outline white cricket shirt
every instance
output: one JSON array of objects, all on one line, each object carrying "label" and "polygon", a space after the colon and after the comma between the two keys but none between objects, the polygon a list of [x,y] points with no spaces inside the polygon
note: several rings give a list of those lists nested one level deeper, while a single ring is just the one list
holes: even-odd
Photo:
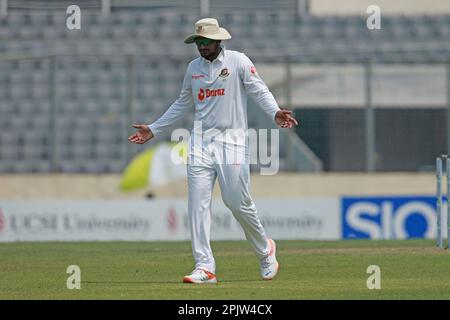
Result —
[{"label": "white cricket shirt", "polygon": [[272,94],[260,77],[250,59],[243,53],[226,49],[222,45],[222,50],[215,60],[211,62],[202,56],[190,62],[186,71],[181,92],[178,98],[161,117],[149,126],[155,136],[161,133],[193,108],[195,113],[195,121],[201,121],[202,133],[207,136],[209,132],[223,131],[227,129],[240,129],[247,130],[247,94],[251,96],[258,105],[274,120],[276,112],[280,109]]}]

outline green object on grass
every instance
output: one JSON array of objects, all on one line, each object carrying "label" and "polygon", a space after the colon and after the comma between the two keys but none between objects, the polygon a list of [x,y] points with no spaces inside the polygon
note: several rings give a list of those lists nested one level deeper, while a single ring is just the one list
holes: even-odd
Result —
[{"label": "green object on grass", "polygon": [[123,174],[120,186],[123,191],[129,191],[138,189],[146,187],[148,184],[148,175],[149,173],[151,160],[155,150],[155,148],[151,148],[139,154],[138,154],[126,168]]},{"label": "green object on grass", "polygon": [[173,148],[178,148],[174,151],[177,151],[180,158],[187,159],[187,143],[160,143],[136,155],[125,169],[120,184],[121,191],[130,191],[152,186],[158,186],[166,184],[176,180],[181,179],[186,177],[186,171],[185,164],[179,164],[172,162],[171,155]]}]

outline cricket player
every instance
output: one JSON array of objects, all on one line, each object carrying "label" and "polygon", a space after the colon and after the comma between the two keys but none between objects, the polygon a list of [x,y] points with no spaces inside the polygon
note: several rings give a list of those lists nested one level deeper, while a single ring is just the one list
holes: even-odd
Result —
[{"label": "cricket player", "polygon": [[[222,199],[242,227],[246,237],[260,262],[260,272],[262,279],[271,280],[278,274],[279,266],[276,257],[276,244],[272,239],[268,238],[257,214],[257,210],[249,191],[250,168],[248,162],[236,160],[230,153],[244,155],[249,153],[245,138],[238,134],[234,135],[224,134],[225,130],[247,130],[247,95],[251,96],[280,128],[291,128],[298,123],[289,110],[281,110],[270,91],[259,76],[253,64],[245,54],[235,51],[227,50],[220,42],[231,38],[230,32],[219,26],[217,19],[207,18],[195,22],[195,33],[186,38],[184,42],[196,44],[201,57],[194,60],[188,65],[179,97],[162,116],[150,125],[138,124],[132,126],[139,130],[127,139],[132,143],[143,144],[167,129],[177,120],[193,108],[195,113],[195,123],[201,122],[200,129],[194,125],[189,143],[189,159],[196,158],[187,164],[188,188],[188,210],[193,254],[195,262],[195,267],[192,273],[183,278],[184,283],[216,283],[216,266],[210,244],[211,213],[210,211],[213,187],[217,178],[220,185]],[[200,135],[203,139],[196,139]],[[233,157],[233,161],[226,160]]]}]

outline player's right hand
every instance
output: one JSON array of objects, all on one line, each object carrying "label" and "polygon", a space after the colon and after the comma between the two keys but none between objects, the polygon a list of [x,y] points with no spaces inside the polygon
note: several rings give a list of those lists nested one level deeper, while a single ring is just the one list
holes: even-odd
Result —
[{"label": "player's right hand", "polygon": [[129,141],[136,144],[143,144],[153,138],[153,134],[147,125],[133,124],[132,126],[137,129],[140,129],[135,133],[128,138]]},{"label": "player's right hand", "polygon": [[298,121],[292,116],[292,111],[290,110],[285,109],[281,109],[276,113],[275,118],[275,122],[282,128],[291,128],[295,125],[298,125]]}]

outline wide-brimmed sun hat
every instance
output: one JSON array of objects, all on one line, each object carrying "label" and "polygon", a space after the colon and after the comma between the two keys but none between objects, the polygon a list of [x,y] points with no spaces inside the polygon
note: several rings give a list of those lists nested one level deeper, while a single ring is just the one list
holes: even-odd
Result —
[{"label": "wide-brimmed sun hat", "polygon": [[231,39],[230,33],[225,29],[219,26],[219,24],[217,20],[213,18],[206,18],[200,20],[195,23],[195,34],[191,35],[184,40],[184,43],[193,43],[197,38],[201,37],[210,39],[215,40],[224,40]]}]

